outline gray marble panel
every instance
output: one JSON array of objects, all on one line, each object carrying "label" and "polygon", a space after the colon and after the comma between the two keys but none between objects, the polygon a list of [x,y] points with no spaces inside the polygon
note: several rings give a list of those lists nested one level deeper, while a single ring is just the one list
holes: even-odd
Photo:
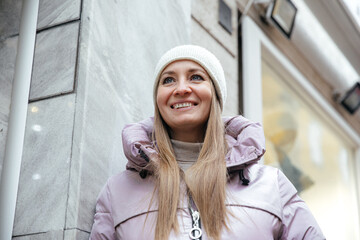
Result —
[{"label": "gray marble panel", "polygon": [[77,107],[75,121],[70,185],[66,227],[90,231],[92,225],[96,198],[100,190],[108,177],[125,169],[126,160],[122,152],[121,131],[124,125],[153,115],[152,91],[153,87],[153,71],[158,58],[167,50],[173,46],[190,42],[191,4],[190,0],[166,1],[135,1],[131,0],[107,2],[108,4],[93,0],[84,0],[83,3],[78,75],[77,84]]},{"label": "gray marble panel", "polygon": [[1,177],[1,171],[4,158],[6,141],[8,120],[10,108],[12,85],[14,74],[15,65],[17,48],[18,37],[13,37],[2,41],[0,41],[0,103],[0,179]]},{"label": "gray marble panel", "polygon": [[20,25],[20,21],[22,2],[21,0],[0,0],[0,41],[1,41],[12,35],[18,34]]},{"label": "gray marble panel", "polygon": [[13,235],[19,235],[44,232],[56,229],[63,229],[65,224],[66,202],[67,204],[68,193],[72,139],[74,115],[75,94],[70,94],[64,96],[36,102],[29,104],[24,143],[24,147],[17,201]]},{"label": "gray marble panel", "polygon": [[[13,237],[12,240],[51,240],[63,240],[64,238],[64,232],[61,230],[53,230],[55,231],[50,231],[45,233],[41,233],[28,235]],[[74,237],[73,239],[75,239]]]},{"label": "gray marble panel", "polygon": [[0,180],[1,178],[2,169],[4,158],[5,152],[5,148],[7,132],[7,122],[0,121]]},{"label": "gray marble panel", "polygon": [[81,0],[40,0],[39,5],[39,10],[37,28],[41,29],[67,22],[81,18],[80,17]]},{"label": "gray marble panel", "polygon": [[64,240],[88,240],[90,235],[88,232],[81,231],[77,229],[72,229],[70,230],[65,230],[64,235]]},{"label": "gray marble panel", "polygon": [[30,92],[30,100],[38,99],[61,94],[73,91],[75,75],[77,52],[79,25],[79,21],[74,23],[68,24],[46,30],[37,34],[35,50],[34,63],[32,77]]},{"label": "gray marble panel", "polygon": [[[37,25],[37,29],[43,29],[52,26],[78,19],[80,19],[81,0],[39,0],[39,9]],[[21,13],[22,4],[23,0],[0,0],[0,40],[19,33]]]}]

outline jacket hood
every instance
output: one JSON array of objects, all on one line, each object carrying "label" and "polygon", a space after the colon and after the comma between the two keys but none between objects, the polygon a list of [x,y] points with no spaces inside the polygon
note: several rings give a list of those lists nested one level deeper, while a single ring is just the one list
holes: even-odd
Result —
[{"label": "jacket hood", "polygon": [[[259,161],[265,152],[265,139],[263,129],[261,124],[252,122],[249,120],[241,116],[237,116],[235,117],[224,117],[223,119],[225,128],[226,138],[229,148],[226,158],[226,163],[229,173],[241,170],[248,165]],[[126,125],[122,132],[122,140],[124,153],[128,160],[126,168],[129,170],[133,170],[137,171],[141,174],[145,170],[149,171],[148,165],[149,160],[157,156],[157,153],[151,140],[151,137],[153,129],[153,116],[140,122]]]}]

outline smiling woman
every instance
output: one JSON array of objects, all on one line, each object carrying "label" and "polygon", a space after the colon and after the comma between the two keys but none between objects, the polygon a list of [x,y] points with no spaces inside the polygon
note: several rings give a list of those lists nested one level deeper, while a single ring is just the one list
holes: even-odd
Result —
[{"label": "smiling woman", "polygon": [[221,65],[217,58],[207,50],[198,46],[186,45],[173,48],[162,56],[155,69],[154,96],[155,110],[154,117],[141,122],[125,126],[123,133],[123,145],[125,155],[128,159],[127,170],[109,179],[99,196],[90,239],[154,239],[158,240],[175,239],[216,239],[262,239],[324,239],[320,229],[306,205],[297,194],[296,189],[280,171],[272,167],[256,164],[265,152],[264,134],[260,124],[252,122],[240,116],[221,119],[221,112],[226,100],[226,89],[224,73]]}]

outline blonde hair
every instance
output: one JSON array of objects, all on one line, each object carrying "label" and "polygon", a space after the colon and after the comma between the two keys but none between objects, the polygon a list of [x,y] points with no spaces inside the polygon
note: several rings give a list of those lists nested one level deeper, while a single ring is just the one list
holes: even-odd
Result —
[{"label": "blonde hair", "polygon": [[158,158],[150,162],[152,163],[156,180],[156,188],[158,204],[158,213],[155,231],[155,239],[160,240],[168,239],[171,230],[179,233],[179,227],[177,219],[177,210],[180,200],[180,189],[181,179],[184,179],[190,193],[200,213],[202,226],[203,226],[208,236],[214,239],[220,239],[220,235],[223,227],[228,228],[226,223],[227,213],[225,204],[226,194],[227,172],[225,160],[225,156],[227,151],[227,144],[225,138],[225,131],[223,122],[221,118],[221,108],[212,83],[212,101],[203,146],[200,152],[198,159],[194,165],[186,171],[185,175],[182,174],[176,160],[168,132],[168,127],[162,118],[156,103],[155,106],[154,126],[153,139],[156,143],[158,154]]}]

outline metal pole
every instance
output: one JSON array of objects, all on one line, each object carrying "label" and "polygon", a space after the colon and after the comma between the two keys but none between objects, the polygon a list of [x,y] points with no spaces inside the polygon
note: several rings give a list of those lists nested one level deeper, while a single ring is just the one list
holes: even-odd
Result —
[{"label": "metal pole", "polygon": [[6,142],[5,156],[3,164],[0,186],[0,239],[5,240],[11,240],[14,221],[17,195],[24,140],[26,119],[27,115],[28,100],[31,77],[35,44],[36,30],[38,12],[39,4],[39,0],[23,0],[18,45],[13,84],[11,99],[11,106],[9,115],[8,130]]}]

